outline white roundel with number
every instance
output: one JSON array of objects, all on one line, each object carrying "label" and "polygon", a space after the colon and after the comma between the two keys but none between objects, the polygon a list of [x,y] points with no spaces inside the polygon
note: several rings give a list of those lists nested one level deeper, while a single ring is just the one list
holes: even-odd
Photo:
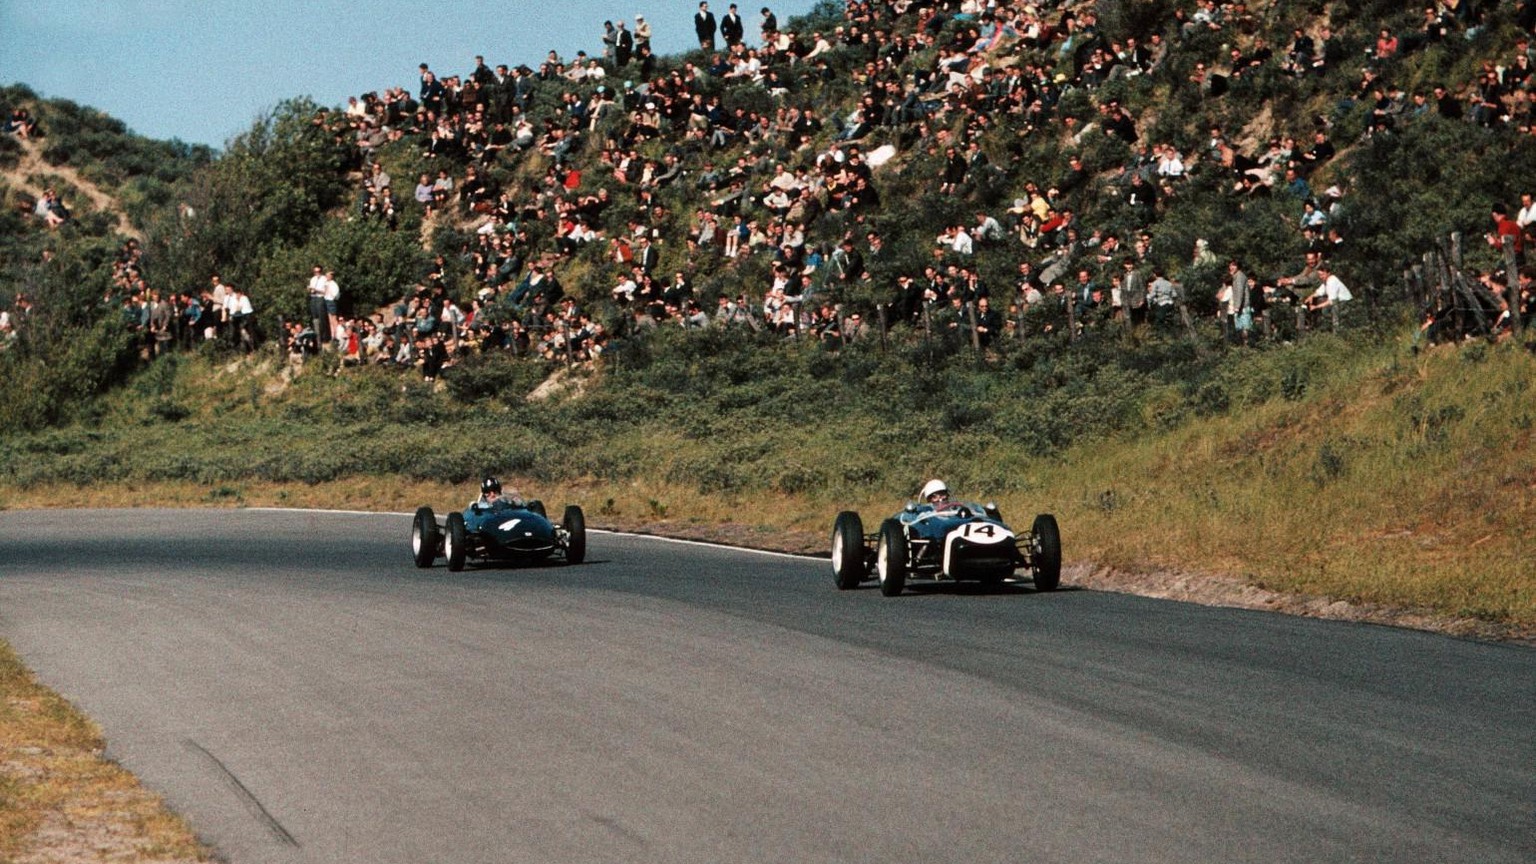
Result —
[{"label": "white roundel with number", "polygon": [[[975,562],[977,558],[992,559],[1002,555],[1003,551],[992,548],[1005,543],[1014,543],[1014,533],[995,523],[980,521],[973,521],[958,526],[945,537],[943,564],[944,572],[952,576],[958,576],[958,568],[964,561]],[[963,543],[965,551],[960,551]]]},{"label": "white roundel with number", "polygon": [[1010,540],[1014,537],[1013,533],[1007,529],[994,523],[977,521],[964,524],[950,533],[950,538],[960,537],[971,543],[980,544],[995,544]]}]

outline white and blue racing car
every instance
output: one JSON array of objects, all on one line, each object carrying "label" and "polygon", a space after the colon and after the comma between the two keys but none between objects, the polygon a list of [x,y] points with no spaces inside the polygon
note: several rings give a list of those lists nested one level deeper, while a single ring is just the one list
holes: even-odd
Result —
[{"label": "white and blue racing car", "polygon": [[869,578],[876,578],[885,597],[901,594],[910,578],[998,584],[1026,569],[1037,591],[1053,591],[1060,585],[1061,548],[1058,524],[1052,514],[1037,514],[1030,532],[1017,534],[1002,521],[996,506],[948,500],[948,490],[938,480],[925,487],[921,502],[908,503],[900,512],[884,520],[876,533],[866,535],[858,512],[844,511],[837,516],[832,533],[832,566],[835,583],[840,590],[854,589]]}]

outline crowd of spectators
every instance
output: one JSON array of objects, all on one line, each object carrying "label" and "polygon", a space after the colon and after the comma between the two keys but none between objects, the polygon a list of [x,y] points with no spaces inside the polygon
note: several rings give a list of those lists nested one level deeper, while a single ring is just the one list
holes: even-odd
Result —
[{"label": "crowd of spectators", "polygon": [[[1272,336],[1281,323],[1336,317],[1354,295],[1334,264],[1346,246],[1347,185],[1322,181],[1338,152],[1332,124],[1364,101],[1371,107],[1366,135],[1387,133],[1427,115],[1535,133],[1530,112],[1532,48],[1524,39],[1506,62],[1487,62],[1477,79],[1406,93],[1390,81],[1408,56],[1437,42],[1467,38],[1483,25],[1490,3],[1433,1],[1412,33],[1383,29],[1367,54],[1358,87],[1310,129],[1249,144],[1216,124],[1198,148],[1147,138],[1147,127],[1113,96],[1101,96],[1110,82],[1162,74],[1171,56],[1206,33],[1221,33],[1222,53],[1187,64],[1189,92],[1219,100],[1259,75],[1316,76],[1349,61],[1325,19],[1294,30],[1287,45],[1266,45],[1246,3],[1203,0],[1123,40],[1106,36],[1091,2],[848,0],[841,24],[809,33],[781,27],[769,7],[760,10],[753,41],[735,4],[718,20],[706,1],[693,18],[700,51],[661,66],[650,50],[650,23],[603,22],[600,56],[546,56],[537,67],[475,64],[467,75],[443,75],[421,63],[417,85],[368,93],[314,119],[353,149],[361,170],[354,216],[397,225],[404,206],[467,224],[472,241],[404,292],[393,307],[349,317],[330,312],[288,325],[287,343],[296,355],[333,345],[348,362],[416,365],[432,378],[467,350],[498,348],[576,362],[601,354],[611,342],[659,327],[743,327],[840,345],[901,324],[985,346],[999,338],[1121,324],[1180,327],[1185,293],[1149,255],[1157,222],[1196,174],[1221,178],[1231,196],[1286,200],[1305,257],[1285,274],[1261,274],[1199,241],[1188,263],[1226,273],[1210,303],[1235,341]],[[882,165],[927,155],[933,190],[961,198],[982,183],[1020,190],[1009,206],[983,207],[933,238],[884,238],[863,217],[881,208]],[[993,163],[983,142],[1001,124],[1063,142],[1061,163],[1049,176],[1020,176],[1015,165]],[[241,341],[249,332],[215,279],[209,291],[159,300],[175,311],[201,304],[193,334]],[[706,256],[730,266],[754,259],[770,261],[768,282],[702,296],[692,277]],[[828,115],[796,94],[834,78],[833,58],[851,71],[860,95],[853,111]],[[872,265],[886,260],[892,243],[931,243],[932,261],[869,291]],[[400,144],[432,166],[404,196],[393,188],[383,155]],[[1113,171],[1086,168],[1079,153],[1096,135],[1117,138],[1132,155]],[[548,168],[535,183],[498,187],[493,170],[537,151]],[[573,296],[559,280],[573,258],[600,247],[603,267]],[[1084,224],[1085,202],[1108,194],[1124,206],[1115,224]],[[721,92],[746,87],[771,97],[771,109],[725,108]],[[671,213],[664,190],[685,183],[702,203],[690,214]],[[986,284],[981,262],[1006,262],[1012,284]],[[1057,110],[1072,92],[1087,95],[1093,117]],[[1527,205],[1513,221],[1522,247],[1535,215]],[[156,321],[154,292],[139,292],[146,322]],[[462,270],[473,274],[473,296],[456,296]],[[1535,4],[1524,2],[1516,17],[1529,33]],[[824,237],[827,224],[856,226],[839,236]],[[221,326],[200,325],[212,306]],[[860,306],[852,296],[886,298]]]},{"label": "crowd of spectators", "polygon": [[[888,302],[861,310],[887,327],[902,323],[986,345],[999,337],[1120,322],[1175,326],[1182,291],[1148,260],[1152,226],[1194,171],[1225,173],[1234,196],[1293,198],[1295,226],[1307,254],[1292,273],[1249,276],[1244,262],[1230,262],[1214,306],[1234,339],[1248,342],[1292,318],[1270,310],[1278,304],[1301,313],[1301,327],[1354,298],[1330,261],[1345,245],[1343,184],[1311,185],[1337,154],[1328,117],[1303,136],[1282,135],[1248,150],[1216,126],[1203,149],[1184,153],[1172,141],[1144,141],[1137,120],[1114,98],[1095,100],[1097,116],[1087,123],[1054,111],[1064,94],[1155,72],[1183,41],[1203,31],[1230,33],[1232,49],[1211,63],[1195,63],[1191,79],[1205,98],[1218,98],[1268,69],[1299,77],[1320,74],[1344,62],[1330,27],[1298,28],[1279,51],[1258,38],[1246,5],[1205,0],[1141,38],[1105,39],[1091,4],[853,2],[832,32],[782,30],[765,7],[756,45],[748,42],[735,5],[719,23],[705,2],[693,19],[702,53],[661,75],[637,37],[649,23],[604,22],[602,56],[564,60],[552,52],[538,68],[476,65],[468,76],[439,79],[424,65],[416,98],[395,87],[383,100],[369,93],[348,121],[359,146],[406,136],[432,158],[451,155],[467,167],[458,188],[446,168],[418,183],[415,200],[428,213],[451,207],[475,220],[476,240],[462,255],[482,286],[456,321],[428,282],[409,300],[439,322],[450,356],[475,344],[584,359],[600,352],[609,336],[555,278],[564,261],[598,243],[611,269],[606,291],[584,291],[589,303],[611,303],[623,312],[619,336],[659,327],[741,326],[838,343],[870,332],[871,322],[844,301],[884,253],[877,231],[818,239],[817,219],[829,211],[855,215],[880,205],[878,167],[901,153],[941,153],[937,191],[958,196],[987,178],[1024,190],[1005,212],[976,212],[974,223],[949,225],[934,241],[932,266],[895,278]],[[1132,159],[1109,176],[1091,174],[1074,154],[1055,177],[1021,178],[990,162],[981,141],[1005,114],[1021,119],[1027,132],[1067,135],[1076,146],[1092,135],[1115,135],[1131,149]],[[1421,34],[1373,46],[1358,97],[1400,97],[1379,80],[1404,54],[1478,28],[1484,12],[1471,3],[1434,5]],[[703,256],[772,259],[770,282],[728,295],[698,296],[689,275]],[[851,114],[827,117],[792,94],[831,74],[827,59],[839,51],[865,60],[854,72],[863,96]],[[1509,90],[1465,90],[1469,118],[1525,125],[1526,43],[1519,57],[1498,69]],[[503,153],[535,150],[553,158],[542,180],[527,189],[491,189],[485,170]],[[1130,217],[1131,231],[1082,224],[1075,205],[1090,191],[1120,196]],[[719,86],[757,88],[776,97],[773,111],[724,110]],[[707,202],[686,220],[666,211],[659,192],[680,181],[692,184]],[[988,286],[978,276],[983,255],[1019,261],[1012,286]],[[1390,101],[1372,105],[1372,134],[1425,113]],[[558,112],[535,119],[534,95],[550,85],[560,93]],[[686,249],[682,271],[659,272],[660,249]],[[597,183],[584,182],[576,153],[596,153]],[[620,227],[604,216],[617,203],[642,215]],[[1216,254],[1201,244],[1190,264],[1217,263]],[[647,142],[666,142],[661,156]]]},{"label": "crowd of spectators", "polygon": [[239,287],[225,283],[219,274],[212,274],[207,285],[199,289],[179,292],[159,290],[148,283],[144,273],[142,245],[136,239],[129,239],[123,243],[113,261],[110,287],[100,301],[102,311],[116,311],[137,343],[142,357],[155,357],[175,349],[189,349],[203,343],[221,344],[246,353],[253,351],[261,339],[254,307],[249,295]]}]

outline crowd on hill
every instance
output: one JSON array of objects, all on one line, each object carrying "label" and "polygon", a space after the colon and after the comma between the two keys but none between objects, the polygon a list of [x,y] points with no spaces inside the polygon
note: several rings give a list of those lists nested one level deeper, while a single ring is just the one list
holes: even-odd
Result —
[{"label": "crowd on hill", "polygon": [[[558,359],[589,360],[616,339],[659,327],[744,327],[841,344],[902,323],[984,346],[999,338],[1109,324],[1178,326],[1188,297],[1149,253],[1156,222],[1196,174],[1221,178],[1233,196],[1285,199],[1304,253],[1291,272],[1262,274],[1198,241],[1189,261],[1226,272],[1214,304],[1233,340],[1248,341],[1348,306],[1354,293],[1340,272],[1351,191],[1328,170],[1339,150],[1326,115],[1303,134],[1248,144],[1217,125],[1200,148],[1147,138],[1147,126],[1105,91],[1109,82],[1161,74],[1191,39],[1220,31],[1227,54],[1176,66],[1200,99],[1220,99],[1263,73],[1312,77],[1348,62],[1325,16],[1294,30],[1287,45],[1267,45],[1248,3],[1201,0],[1118,40],[1107,37],[1091,3],[1006,0],[848,0],[841,23],[809,32],[781,26],[767,6],[757,15],[754,40],[734,3],[718,21],[705,2],[693,20],[701,51],[662,65],[650,51],[651,26],[642,17],[603,23],[600,55],[563,58],[552,51],[536,66],[489,65],[480,56],[466,75],[443,75],[421,63],[416,85],[366,93],[314,118],[353,153],[360,178],[353,217],[397,225],[404,207],[471,225],[473,241],[437,264],[391,308],[353,317],[337,313],[337,294],[285,334],[295,354],[334,344],[350,362],[420,365],[430,378],[466,349],[496,347]],[[1434,116],[1536,134],[1530,110],[1532,47],[1523,39],[1512,57],[1486,63],[1476,81],[1452,82],[1409,94],[1391,81],[1405,58],[1434,44],[1475,34],[1496,4],[1474,0],[1436,0],[1413,32],[1381,30],[1338,114],[1370,104],[1369,136]],[[984,207],[932,238],[885,238],[863,218],[881,208],[882,166],[931,155],[933,190],[961,199],[982,184],[1019,190],[1010,206]],[[156,300],[148,289],[135,292],[146,333],[155,329],[157,301],[199,322],[172,335],[248,337],[238,293],[215,279],[206,292]],[[1015,166],[990,159],[984,141],[1003,122],[1062,142],[1062,165],[1050,176],[1018,176]],[[769,259],[770,281],[704,297],[692,275],[706,255],[728,263]],[[931,243],[932,261],[877,288],[886,301],[863,306],[849,302],[895,244]],[[827,115],[797,94],[835,76],[832,60],[851,71],[861,96],[851,113]],[[605,283],[569,293],[559,277],[573,257],[600,247]],[[1114,136],[1132,155],[1113,171],[1086,169],[1078,152],[1096,136]],[[407,193],[396,189],[383,161],[402,146],[433,166]],[[538,152],[546,169],[535,183],[498,187],[493,169]],[[1123,211],[1112,224],[1086,224],[1080,215],[1091,197],[1117,199]],[[664,190],[685,183],[706,202],[689,215],[670,212]],[[727,108],[721,94],[742,87],[770,96],[771,109]],[[1528,201],[1510,221],[1521,256],[1536,220]],[[1003,260],[1014,274],[1010,284],[986,284],[980,263]],[[1089,97],[1090,119],[1057,108],[1074,90]],[[1515,20],[1529,34],[1536,0],[1523,0]],[[463,271],[473,274],[474,296],[454,296]],[[826,237],[827,213],[852,230]]]}]

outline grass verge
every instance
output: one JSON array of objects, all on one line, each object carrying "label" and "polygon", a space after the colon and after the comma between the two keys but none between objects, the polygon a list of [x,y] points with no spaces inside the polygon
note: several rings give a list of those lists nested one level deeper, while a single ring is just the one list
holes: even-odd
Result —
[{"label": "grass verge", "polygon": [[136,864],[212,861],[211,852],[199,843],[187,824],[168,810],[161,798],[146,791],[131,774],[104,757],[104,741],[96,726],[59,696],[40,686],[7,644],[0,641],[0,861],[36,861],[59,862],[114,861]]}]

